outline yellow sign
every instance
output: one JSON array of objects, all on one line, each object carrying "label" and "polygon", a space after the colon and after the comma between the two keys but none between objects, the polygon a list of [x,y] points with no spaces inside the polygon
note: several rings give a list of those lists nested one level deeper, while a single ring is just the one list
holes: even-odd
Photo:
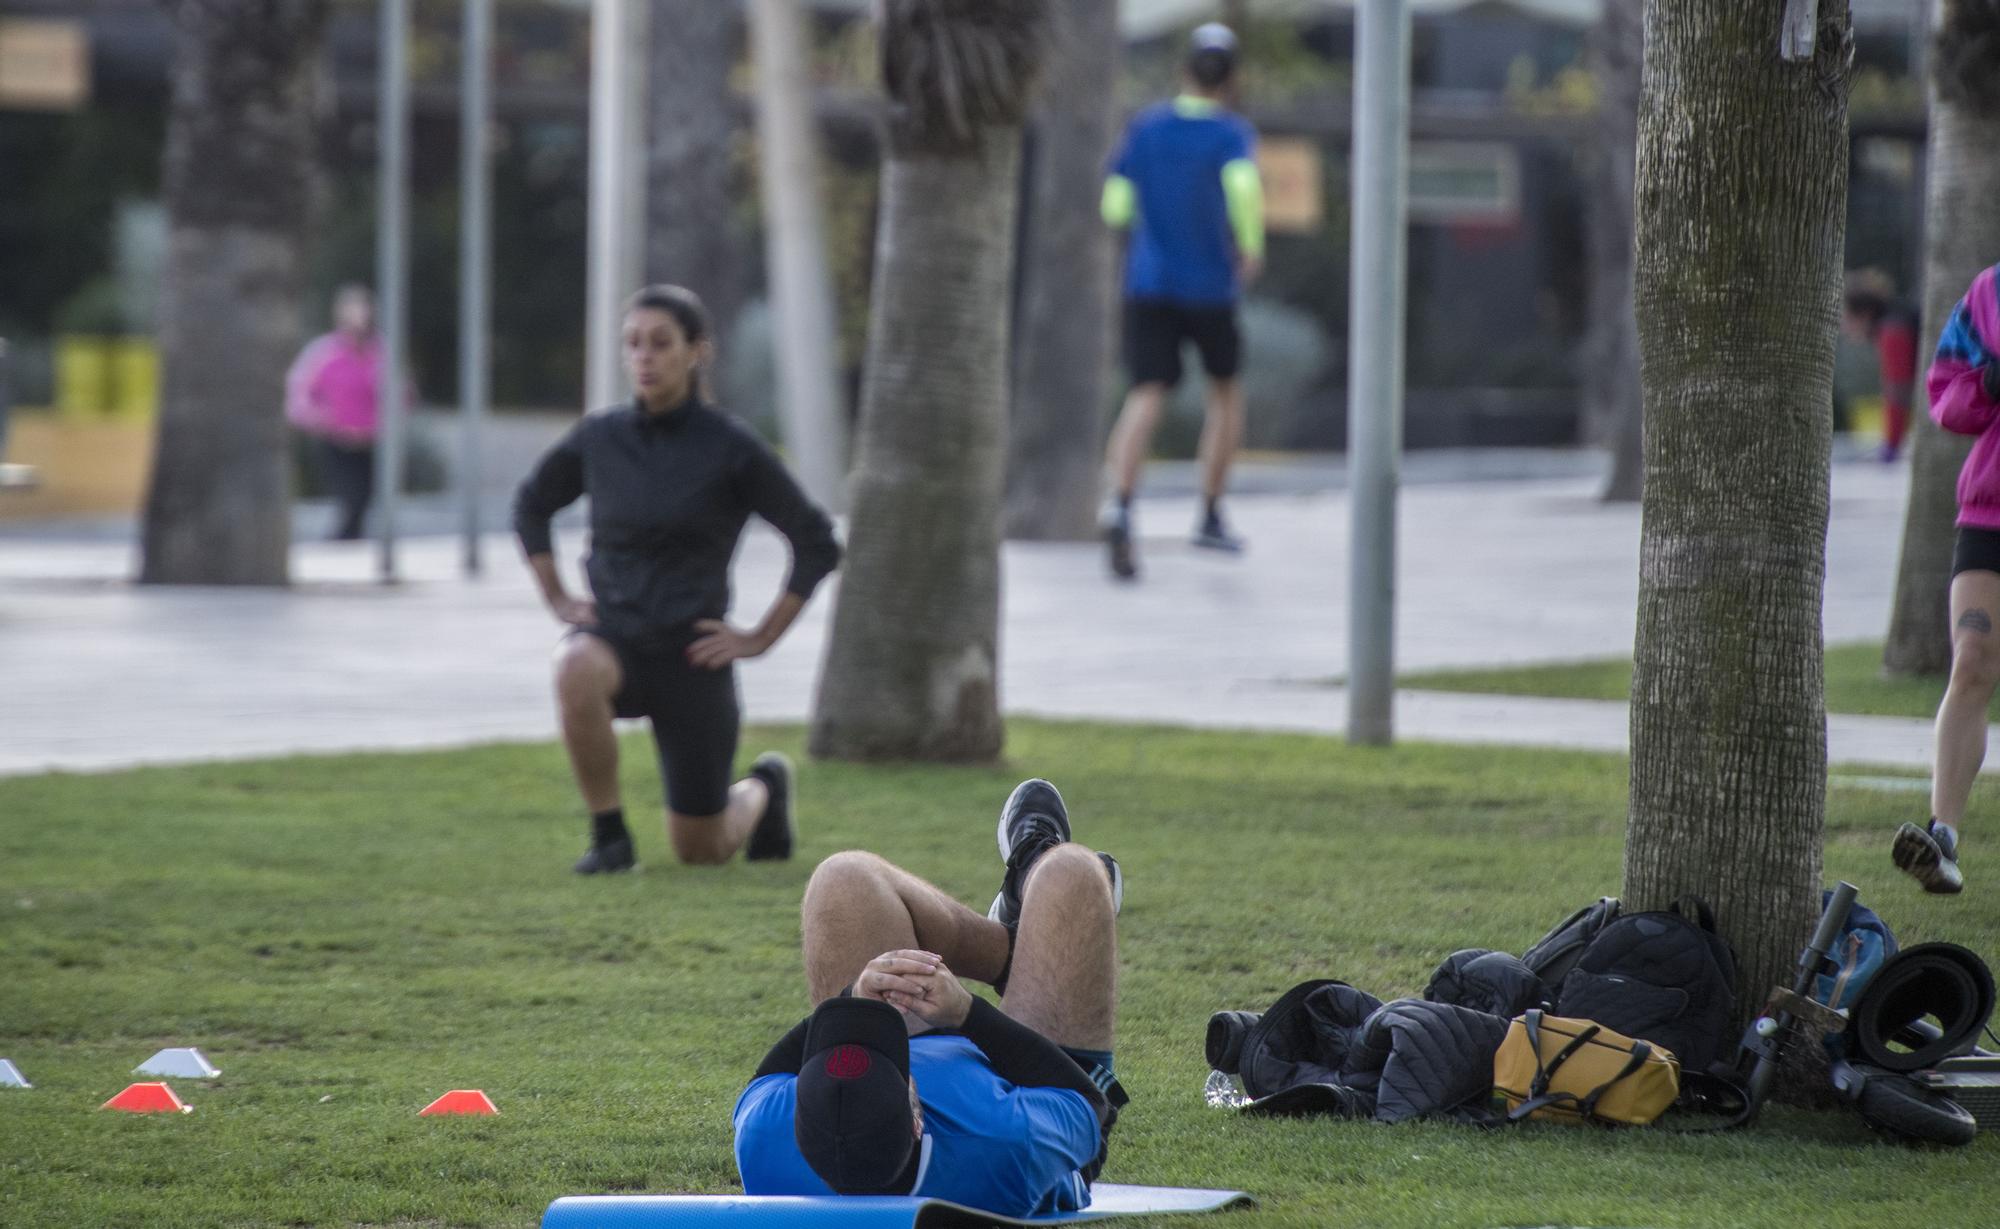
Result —
[{"label": "yellow sign", "polygon": [[71,110],[83,107],[90,94],[89,38],[84,25],[74,20],[0,20],[0,109]]},{"label": "yellow sign", "polygon": [[1323,220],[1323,179],[1321,153],[1316,143],[1307,139],[1291,137],[1265,137],[1260,140],[1257,149],[1257,162],[1263,185],[1266,230],[1287,233],[1311,233],[1318,230]]}]

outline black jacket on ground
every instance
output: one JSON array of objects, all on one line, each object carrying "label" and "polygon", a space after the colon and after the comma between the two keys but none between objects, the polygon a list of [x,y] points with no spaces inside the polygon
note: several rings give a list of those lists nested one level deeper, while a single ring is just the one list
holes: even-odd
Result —
[{"label": "black jacket on ground", "polygon": [[589,496],[590,552],[585,566],[601,629],[609,639],[642,651],[667,652],[686,646],[695,620],[725,617],[730,599],[728,569],[749,514],[762,516],[788,540],[793,555],[787,590],[806,599],[840,561],[830,518],[808,498],[774,452],[744,424],[693,397],[672,410],[650,414],[635,402],[587,415],[546,453],[516,493],[513,527],[529,556],[552,552],[552,515],[584,494]]}]

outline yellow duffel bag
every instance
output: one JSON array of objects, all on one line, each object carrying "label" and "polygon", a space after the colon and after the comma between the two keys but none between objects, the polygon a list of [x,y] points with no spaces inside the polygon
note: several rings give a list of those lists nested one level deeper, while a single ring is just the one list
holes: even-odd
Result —
[{"label": "yellow duffel bag", "polygon": [[1607,1125],[1638,1125],[1652,1122],[1676,1102],[1680,1084],[1679,1062],[1669,1051],[1619,1033],[1588,1020],[1553,1016],[1534,1009],[1514,1019],[1495,1057],[1495,1094],[1507,1101],[1509,1122],[1530,1118],[1567,1122],[1594,1122]]}]

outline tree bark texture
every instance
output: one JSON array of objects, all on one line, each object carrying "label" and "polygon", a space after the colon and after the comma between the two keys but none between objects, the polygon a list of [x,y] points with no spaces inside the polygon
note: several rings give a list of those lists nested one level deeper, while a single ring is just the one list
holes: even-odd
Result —
[{"label": "tree bark texture", "polygon": [[1113,325],[1112,240],[1099,214],[1099,200],[1113,132],[1113,90],[1119,53],[1116,0],[1068,0],[1057,8],[1052,54],[1030,145],[1013,359],[1013,395],[1009,425],[1004,521],[1007,538],[1039,540],[1085,540],[1094,536],[1102,439],[1102,411]]},{"label": "tree bark texture", "polygon": [[[2000,260],[2000,97],[2000,4],[1945,0],[1938,24],[1938,49],[1933,53],[1926,186],[1925,256],[1919,382],[1949,314],[1977,273]],[[1925,414],[1914,414],[1910,438],[1910,490],[1884,658],[1885,672],[1898,675],[1945,674],[1950,668],[1949,581],[1957,512],[1956,481],[1973,439],[1941,431]],[[1982,33],[1987,51],[1983,59],[1962,58]]]},{"label": "tree bark texture", "polygon": [[1601,497],[1608,502],[1637,502],[1643,490],[1643,420],[1637,328],[1633,310],[1633,227],[1637,124],[1644,39],[1644,0],[1606,0],[1600,21],[1586,37],[1586,57],[1598,85],[1598,103],[1586,159],[1585,243],[1589,262],[1587,323],[1579,354],[1583,411],[1588,437],[1607,446],[1612,470]]},{"label": "tree bark texture", "polygon": [[851,759],[985,760],[998,755],[1004,737],[998,706],[999,515],[1008,328],[1004,310],[1011,284],[1019,134],[994,132],[975,156],[894,155],[887,161],[858,444],[850,488],[852,513],[841,587],[810,736],[814,754]]},{"label": "tree bark texture", "polygon": [[737,196],[734,157],[742,114],[729,77],[741,57],[744,33],[743,7],[714,0],[655,0],[650,18],[648,168],[645,268],[647,281],[679,284],[696,292],[708,306],[720,346],[746,298],[743,245],[733,221]]},{"label": "tree bark texture", "polygon": [[1709,900],[1739,958],[1739,1007],[1746,1020],[1773,983],[1787,982],[1819,902],[1826,758],[1822,626],[1834,346],[1841,282],[1848,155],[1847,96],[1852,34],[1844,0],[1821,0],[1815,56],[1797,64],[1778,59],[1781,5],[1718,0],[1648,0],[1638,154],[1635,289],[1647,426],[1638,617],[1631,713],[1631,791],[1623,886],[1628,908],[1657,908],[1688,892]]},{"label": "tree bark texture", "polygon": [[290,487],[284,405],[284,374],[300,343],[299,312],[310,175],[312,74],[318,63],[326,15],[326,0],[178,0],[171,8],[176,33],[164,185],[170,232],[160,338],[163,372],[156,456],[144,512],[141,580],[148,583],[285,584],[290,536]]}]

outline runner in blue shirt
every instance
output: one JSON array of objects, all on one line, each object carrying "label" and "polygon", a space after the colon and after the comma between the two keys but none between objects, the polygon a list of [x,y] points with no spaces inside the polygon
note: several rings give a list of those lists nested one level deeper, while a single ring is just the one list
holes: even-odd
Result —
[{"label": "runner in blue shirt", "polygon": [[[1113,1073],[1116,962],[1115,919],[1122,897],[1122,874],[1115,859],[1069,842],[1069,820],[1060,794],[1046,781],[1030,780],[1014,789],[1000,815],[999,846],[1008,869],[986,918],[880,857],[856,851],[835,854],[816,868],[803,900],[804,958],[814,1012],[772,1047],[734,1108],[735,1156],[747,1195],[916,1194],[1014,1217],[1081,1210],[1105,1158],[1107,1134],[1126,1098]],[[999,1007],[968,993],[959,975],[992,984],[1003,996]]]},{"label": "runner in blue shirt", "polygon": [[1242,346],[1236,311],[1241,286],[1260,271],[1264,249],[1261,182],[1254,159],[1255,134],[1248,122],[1224,108],[1234,86],[1238,43],[1228,27],[1213,23],[1197,28],[1191,39],[1184,92],[1173,101],[1149,107],[1133,118],[1104,185],[1101,214],[1110,226],[1130,231],[1126,260],[1124,342],[1132,384],[1109,442],[1106,465],[1112,490],[1100,518],[1114,574],[1127,580],[1137,575],[1131,507],[1134,490],[1166,397],[1180,379],[1182,346],[1194,342],[1208,380],[1205,422],[1200,446],[1203,510],[1192,541],[1198,546],[1238,553],[1245,544],[1224,524],[1219,503],[1243,432],[1244,396],[1239,376]]}]

